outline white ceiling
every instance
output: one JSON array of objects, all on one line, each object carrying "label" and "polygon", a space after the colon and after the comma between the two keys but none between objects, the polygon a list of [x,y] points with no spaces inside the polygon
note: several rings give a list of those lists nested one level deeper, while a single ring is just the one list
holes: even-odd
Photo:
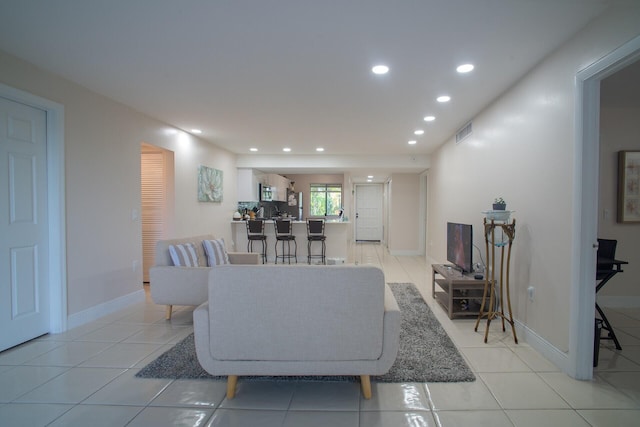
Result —
[{"label": "white ceiling", "polygon": [[[246,165],[267,155],[283,156],[282,147],[291,146],[290,168],[299,168],[298,156],[305,156],[310,165],[326,171],[322,156],[338,156],[359,162],[396,156],[399,166],[416,167],[416,158],[421,160],[540,61],[601,12],[611,0],[273,0],[120,0],[98,1],[76,0],[0,0],[0,49],[10,53],[183,130],[202,129],[202,138],[236,153]],[[374,76],[370,71],[373,64],[386,63],[392,70],[385,76]],[[472,61],[477,68],[469,75],[458,75],[456,65]],[[453,97],[449,104],[438,104],[434,99],[443,93]],[[432,113],[437,119],[428,125],[421,118]],[[425,135],[414,137],[414,129],[425,129]],[[258,147],[259,154],[249,154],[249,147]],[[317,145],[326,148],[323,154],[315,153]],[[419,141],[413,147],[406,144],[411,138]]]}]

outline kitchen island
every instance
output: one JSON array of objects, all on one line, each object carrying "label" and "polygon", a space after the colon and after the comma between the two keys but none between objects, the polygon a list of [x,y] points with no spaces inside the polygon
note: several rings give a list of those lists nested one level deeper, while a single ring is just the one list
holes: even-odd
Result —
[{"label": "kitchen island", "polygon": [[[326,252],[327,264],[332,259],[340,259],[346,262],[348,251],[348,233],[350,221],[327,220],[325,223],[326,247]],[[307,263],[307,232],[306,221],[292,221],[293,229],[293,234],[296,238],[297,246],[297,255],[298,263]],[[238,252],[247,252],[247,240],[246,221],[241,220],[239,221],[231,221],[232,234],[234,250]],[[275,224],[273,220],[265,220],[265,230],[267,250],[267,261],[272,264],[275,260]],[[254,242],[253,248],[253,252],[261,252],[262,247],[260,242]],[[314,254],[320,252],[320,245],[316,241],[312,246],[312,250]],[[281,252],[280,245],[277,251]],[[318,259],[314,259],[313,262],[318,262]],[[292,244],[291,250],[293,251],[294,245]]]}]

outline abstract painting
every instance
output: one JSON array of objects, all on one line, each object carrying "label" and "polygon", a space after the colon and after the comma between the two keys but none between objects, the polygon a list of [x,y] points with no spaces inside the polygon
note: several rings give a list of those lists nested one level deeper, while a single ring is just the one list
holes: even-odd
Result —
[{"label": "abstract painting", "polygon": [[223,171],[205,166],[200,165],[198,171],[198,201],[203,202],[222,202],[223,196]]},{"label": "abstract painting", "polygon": [[640,151],[619,151],[619,162],[618,167],[619,171],[618,190],[618,222],[623,223],[627,223],[640,222]]}]

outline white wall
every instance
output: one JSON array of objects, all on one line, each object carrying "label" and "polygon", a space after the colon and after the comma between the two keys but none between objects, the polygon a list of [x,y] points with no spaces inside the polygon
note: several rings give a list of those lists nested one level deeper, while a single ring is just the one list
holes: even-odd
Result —
[{"label": "white wall", "polygon": [[422,229],[420,225],[422,214],[420,203],[423,200],[420,193],[420,174],[404,174],[394,173],[391,177],[390,188],[391,186],[389,205],[390,211],[388,221],[388,248],[391,254],[396,255],[417,255],[421,254],[420,242]]},{"label": "white wall", "polygon": [[[512,266],[512,301],[516,318],[560,350],[568,351],[571,271],[571,223],[579,217],[578,206],[572,206],[574,166],[574,95],[576,73],[640,33],[640,4],[634,3],[624,7],[614,7],[583,29],[580,33],[532,70],[525,77],[473,119],[473,135],[458,146],[450,139],[433,155],[429,172],[428,215],[429,239],[427,246],[430,259],[441,262],[446,260],[445,223],[449,221],[473,223],[475,244],[484,246],[481,228],[483,210],[490,209],[493,199],[499,195],[505,198],[517,221]],[[536,289],[534,302],[528,302],[525,289],[531,285]]]},{"label": "white wall", "polygon": [[638,122],[640,118],[640,108],[607,107],[601,109],[600,120],[600,175],[598,236],[602,238],[617,239],[618,243],[616,254],[616,258],[628,261],[629,265],[623,267],[624,273],[617,276],[598,293],[598,300],[606,299],[608,305],[627,305],[631,304],[640,305],[640,286],[638,286],[638,277],[640,277],[640,223],[617,223],[617,190],[618,168],[618,150],[633,150],[640,151],[640,138],[638,130]]},{"label": "white wall", "polygon": [[[229,222],[236,203],[236,172],[234,155],[170,127],[122,105],[0,51],[0,82],[18,89],[62,104],[65,109],[65,153],[67,256],[67,278],[68,314],[73,314],[139,291],[142,285],[142,249],[140,220],[132,221],[132,210],[140,210],[140,143],[145,142],[175,151],[176,194],[175,205],[175,233],[179,236],[212,232],[228,239],[232,238]],[[205,204],[196,202],[196,176],[199,163],[224,171],[224,201],[220,204]],[[138,268],[134,272],[132,262],[138,260]]]}]

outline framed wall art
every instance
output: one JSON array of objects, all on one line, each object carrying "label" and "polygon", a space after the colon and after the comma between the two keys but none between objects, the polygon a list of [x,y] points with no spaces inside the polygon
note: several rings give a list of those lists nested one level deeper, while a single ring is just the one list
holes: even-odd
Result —
[{"label": "framed wall art", "polygon": [[222,202],[223,196],[223,171],[205,166],[200,165],[198,169],[198,202]]},{"label": "framed wall art", "polygon": [[619,151],[618,156],[618,223],[636,223],[640,222],[640,151]]}]

